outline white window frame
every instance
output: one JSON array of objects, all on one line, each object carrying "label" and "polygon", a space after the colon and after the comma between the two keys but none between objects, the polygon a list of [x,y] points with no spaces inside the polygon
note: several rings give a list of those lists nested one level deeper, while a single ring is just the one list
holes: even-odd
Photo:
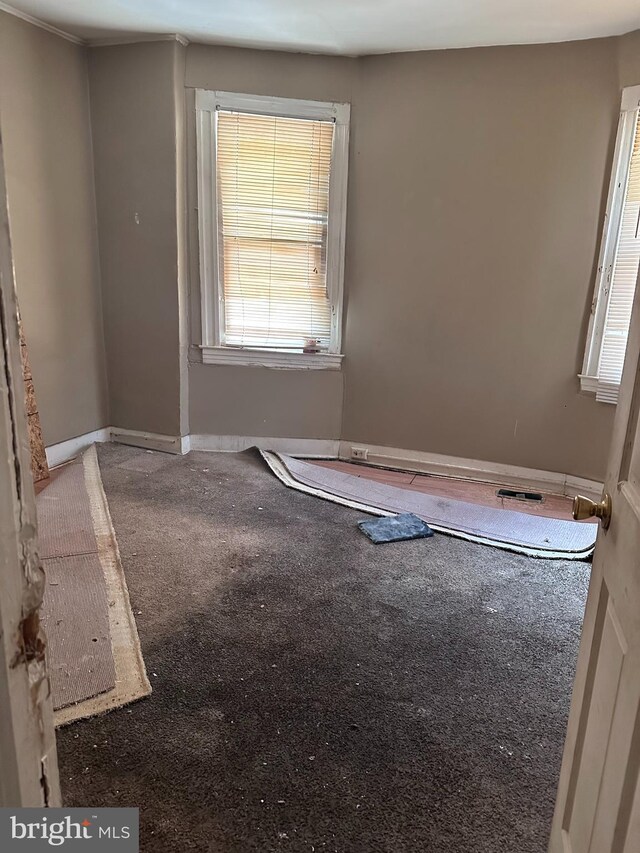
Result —
[{"label": "white window frame", "polygon": [[585,353],[582,370],[579,376],[581,390],[594,394],[603,390],[602,401],[617,404],[619,385],[601,383],[598,378],[598,369],[609,300],[610,289],[625,198],[635,125],[634,113],[640,106],[640,85],[623,89],[620,115],[600,251],[594,295],[588,329]]},{"label": "white window frame", "polygon": [[[309,369],[340,369],[343,356],[341,350],[347,191],[350,104],[332,103],[196,89],[195,95],[197,148],[198,196],[198,230],[199,236],[202,354],[203,363]],[[270,115],[304,119],[331,120],[335,123],[330,177],[327,244],[327,290],[331,306],[331,336],[328,351],[319,353],[293,353],[274,350],[224,346],[224,292],[218,245],[219,235],[216,185],[216,111],[220,109],[235,110],[251,114]]]}]

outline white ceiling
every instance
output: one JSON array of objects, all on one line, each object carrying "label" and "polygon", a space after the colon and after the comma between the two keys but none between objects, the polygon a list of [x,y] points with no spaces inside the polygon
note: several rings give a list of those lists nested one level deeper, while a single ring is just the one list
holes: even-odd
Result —
[{"label": "white ceiling", "polygon": [[182,34],[191,41],[347,55],[487,45],[552,42],[619,34],[640,28],[640,0],[11,0],[10,6],[83,39],[94,40],[141,34]]}]

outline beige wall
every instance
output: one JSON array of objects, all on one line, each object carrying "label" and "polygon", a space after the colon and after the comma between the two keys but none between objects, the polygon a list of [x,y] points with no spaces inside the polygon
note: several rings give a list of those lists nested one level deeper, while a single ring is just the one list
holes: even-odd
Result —
[{"label": "beige wall", "polygon": [[432,52],[368,58],[361,61],[350,185],[347,269],[348,300],[343,438],[597,477],[603,476],[614,409],[579,393],[577,377],[581,364],[619,102],[615,39],[562,44]]},{"label": "beige wall", "polygon": [[200,434],[335,439],[340,437],[343,389],[340,373],[333,371],[289,371],[222,365],[190,364],[190,403],[191,433]]},{"label": "beige wall", "polygon": [[[197,434],[265,436],[329,439],[339,439],[342,414],[343,373],[338,371],[285,371],[262,368],[195,364],[190,365],[190,410],[191,432]],[[195,130],[193,107],[193,88],[201,88],[330,101],[352,102],[356,63],[353,59],[194,45],[188,47],[186,75],[189,176],[189,216],[191,295],[191,341],[196,344],[200,342],[199,279],[196,207]]]},{"label": "beige wall", "polygon": [[175,436],[180,433],[180,307],[177,196],[177,109],[175,76],[180,65],[180,46],[171,41],[94,48],[90,52],[89,66],[103,300],[112,426]]},{"label": "beige wall", "polygon": [[[159,42],[90,49],[89,72],[110,413],[107,409],[85,50],[3,13],[0,17],[0,103],[18,287],[33,363],[46,441],[51,443],[107,425],[174,435],[181,432],[348,439],[557,470],[585,476],[602,477],[614,409],[579,393],[576,376],[581,364],[621,87],[640,83],[640,35],[564,44],[431,52],[352,59]],[[352,102],[352,118],[346,278],[345,364],[342,372],[295,372],[198,364],[199,316],[193,91],[195,87]]]},{"label": "beige wall", "polygon": [[[200,433],[341,438],[600,477],[604,469],[614,409],[579,392],[577,376],[581,364],[619,100],[617,42],[607,39],[556,45],[430,52],[350,60],[192,45],[188,49],[186,86],[352,102],[352,133],[347,233],[345,362],[342,374],[295,374],[264,369],[195,365],[190,368],[191,430]],[[196,219],[191,215],[192,342],[197,343],[199,322]],[[187,97],[191,212],[195,207],[193,100]]]},{"label": "beige wall", "polygon": [[[172,41],[91,49],[90,78],[103,296],[110,385],[111,421],[116,426],[175,435],[180,432],[349,439],[569,472],[584,476],[602,477],[614,409],[578,392],[578,384],[621,87],[638,81],[637,36],[554,45],[433,52],[352,59],[192,45],[185,51]],[[347,235],[345,361],[342,372],[295,372],[198,364],[199,316],[193,89],[198,87],[352,102],[352,135]],[[186,353],[191,345],[187,396]]]},{"label": "beige wall", "polygon": [[86,50],[0,11],[0,123],[3,136],[11,231],[18,293],[32,365],[45,442],[50,445],[108,425],[104,352],[99,285],[98,257],[86,61]]},{"label": "beige wall", "polygon": [[620,87],[640,85],[640,30],[622,36],[618,39],[619,53],[619,65]]}]

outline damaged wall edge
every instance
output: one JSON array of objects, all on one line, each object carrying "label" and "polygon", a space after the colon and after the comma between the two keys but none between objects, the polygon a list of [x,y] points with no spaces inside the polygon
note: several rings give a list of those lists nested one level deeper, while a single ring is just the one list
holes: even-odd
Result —
[{"label": "damaged wall edge", "polygon": [[45,639],[40,626],[39,611],[44,589],[44,577],[37,551],[35,498],[32,480],[20,353],[17,306],[7,204],[2,143],[0,138],[0,330],[2,338],[0,349],[0,589],[0,705],[3,709],[3,719],[0,728],[0,806],[55,806],[60,804],[60,792],[50,692],[46,665]]}]

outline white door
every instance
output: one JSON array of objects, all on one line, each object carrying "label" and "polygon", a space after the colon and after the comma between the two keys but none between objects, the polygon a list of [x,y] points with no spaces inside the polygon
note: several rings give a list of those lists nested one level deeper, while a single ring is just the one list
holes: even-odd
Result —
[{"label": "white door", "polygon": [[611,515],[608,530],[601,521],[592,572],[550,843],[550,853],[640,853],[640,390],[640,284],[637,289],[604,492],[611,496]]}]

